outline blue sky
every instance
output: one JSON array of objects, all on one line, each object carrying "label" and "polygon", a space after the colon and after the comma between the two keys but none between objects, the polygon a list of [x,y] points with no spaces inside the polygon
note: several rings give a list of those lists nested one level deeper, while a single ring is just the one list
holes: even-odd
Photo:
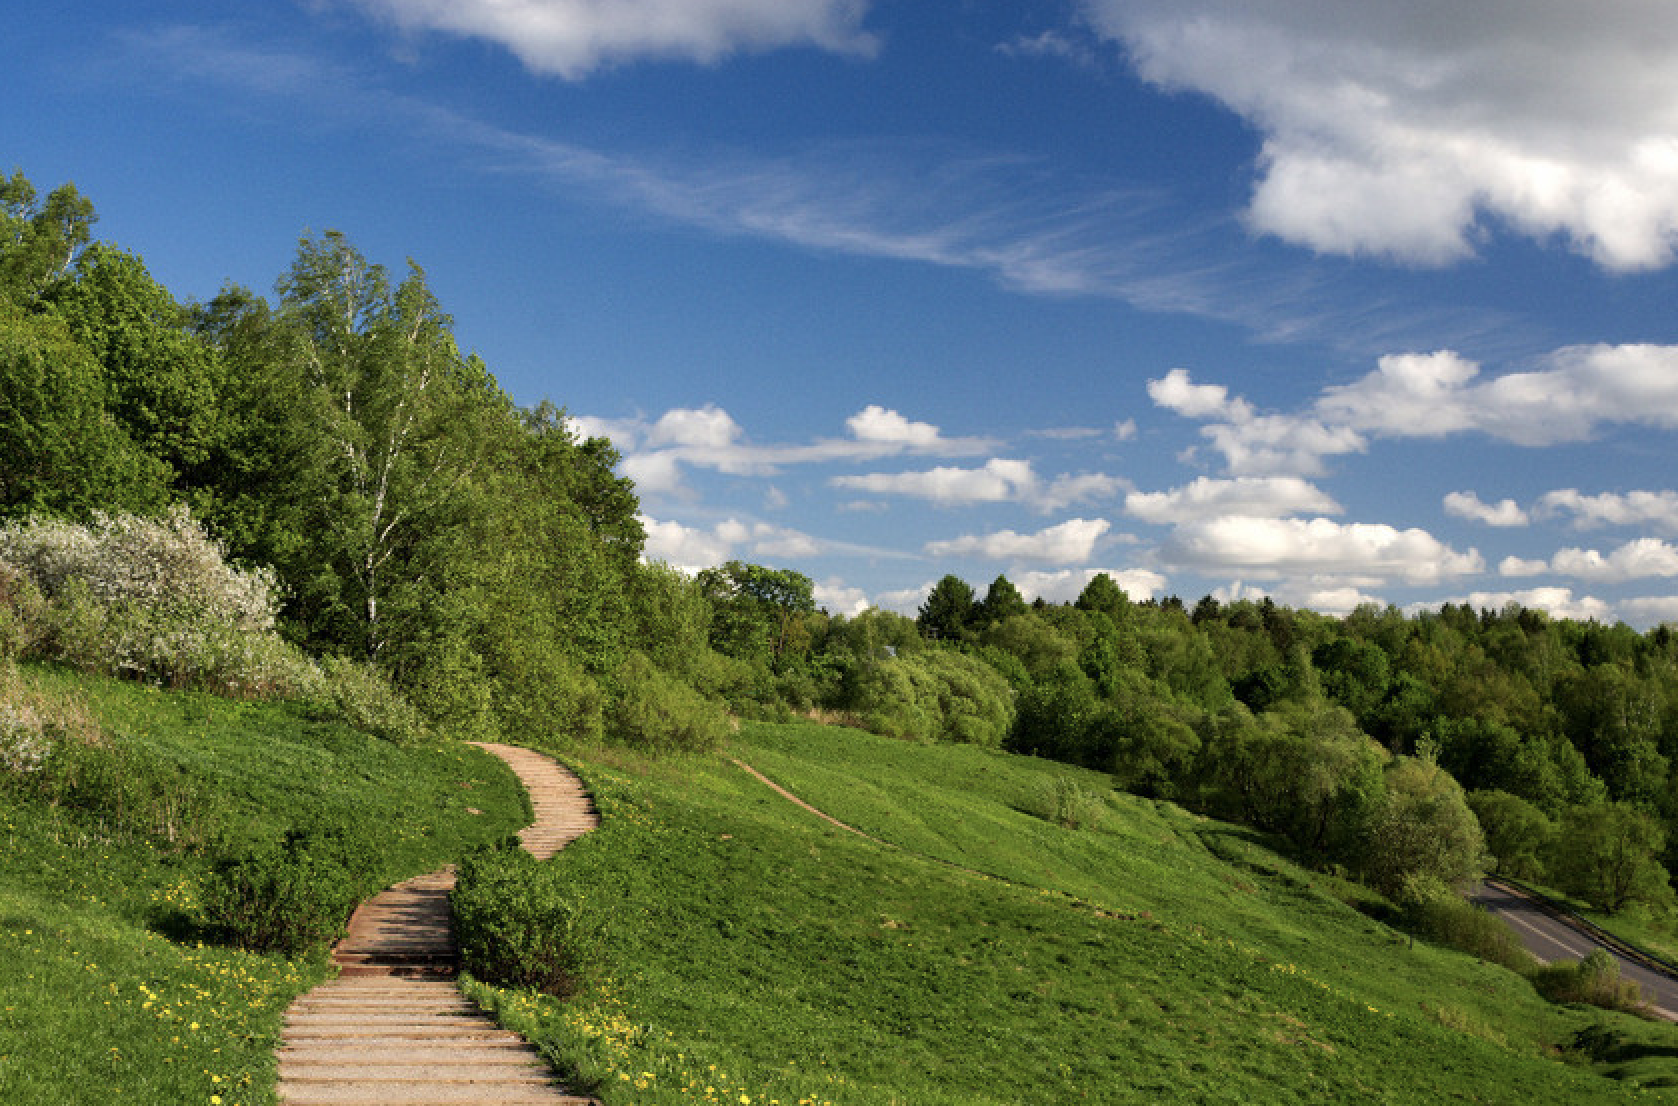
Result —
[{"label": "blue sky", "polygon": [[1070,600],[1095,571],[1108,571],[1135,597],[1258,597],[1340,614],[1358,603],[1525,605],[1642,627],[1678,618],[1678,278],[1678,11],[1666,0],[1417,0],[1066,0],[1026,5],[952,0],[289,0],[259,5],[129,0],[123,3],[37,3],[0,38],[0,167],[21,169],[43,190],[72,180],[100,209],[99,236],[137,252],[180,298],[207,298],[229,281],[269,294],[304,233],[336,229],[392,269],[417,260],[456,321],[456,334],[522,403],[548,398],[617,444],[641,495],[651,556],[692,568],[734,557],[806,572],[832,611],[873,604],[910,612],[945,572],[983,589],[1003,573],[1028,595]]}]

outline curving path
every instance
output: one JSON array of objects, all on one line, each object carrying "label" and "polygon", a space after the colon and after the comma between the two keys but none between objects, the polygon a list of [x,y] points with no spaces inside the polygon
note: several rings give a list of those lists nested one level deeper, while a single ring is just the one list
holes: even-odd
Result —
[{"label": "curving path", "polygon": [[[452,1106],[464,1104],[598,1106],[595,1099],[574,1094],[556,1082],[550,1068],[524,1039],[500,1028],[462,995],[453,981],[458,969],[448,898],[455,876],[451,867],[400,883],[359,906],[332,955],[341,975],[298,998],[288,1009],[280,1048],[278,1098],[286,1106]],[[522,846],[543,860],[600,823],[599,817],[579,779],[549,758],[514,746],[474,743],[510,764],[530,794],[536,820],[520,836]]]}]

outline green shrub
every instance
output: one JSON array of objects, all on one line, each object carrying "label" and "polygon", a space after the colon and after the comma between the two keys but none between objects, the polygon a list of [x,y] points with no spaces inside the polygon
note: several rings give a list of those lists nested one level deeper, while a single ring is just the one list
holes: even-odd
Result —
[{"label": "green shrub", "polygon": [[1058,775],[1047,781],[1033,797],[1029,807],[1030,812],[1046,821],[1073,830],[1092,828],[1098,825],[1106,808],[1105,800],[1100,794],[1081,785],[1070,776]]},{"label": "green shrub", "polygon": [[602,976],[603,925],[600,914],[574,888],[567,886],[557,866],[542,864],[512,841],[474,851],[460,865],[451,899],[463,967],[478,978],[504,987],[530,988],[565,999],[578,996]]},{"label": "green shrub", "polygon": [[376,666],[343,658],[328,658],[321,664],[321,677],[317,697],[348,725],[401,746],[419,745],[430,737],[430,732],[420,712],[387,680]]},{"label": "green shrub", "polygon": [[340,936],[361,895],[365,859],[341,839],[293,833],[280,842],[259,842],[219,858],[199,890],[205,919],[226,933],[234,943],[246,949],[300,955],[325,946]]},{"label": "green shrub", "polygon": [[998,747],[1014,721],[1014,694],[1006,678],[981,660],[949,649],[928,649],[881,660],[865,661],[853,671],[844,705],[861,719],[866,728],[878,734],[918,741],[944,741]]},{"label": "green shrub", "polygon": [[1604,949],[1597,948],[1580,961],[1557,961],[1539,968],[1532,976],[1534,987],[1546,998],[1559,1003],[1580,1003],[1638,1014],[1647,1013],[1647,1006],[1642,1002],[1637,982],[1620,978],[1618,961]]},{"label": "green shrub", "polygon": [[729,732],[729,722],[722,708],[682,682],[658,670],[642,653],[632,653],[617,671],[618,694],[607,714],[608,737],[631,747],[651,752],[672,751],[699,752],[717,748]]},{"label": "green shrub", "polygon": [[1467,901],[1433,876],[1414,876],[1407,883],[1401,898],[1406,926],[1420,936],[1523,974],[1531,974],[1539,963],[1525,948],[1511,926],[1485,909]]}]

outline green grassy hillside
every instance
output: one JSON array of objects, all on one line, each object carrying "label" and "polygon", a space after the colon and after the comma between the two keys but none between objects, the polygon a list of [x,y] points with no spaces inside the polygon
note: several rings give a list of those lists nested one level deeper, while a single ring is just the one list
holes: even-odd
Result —
[{"label": "green grassy hillside", "polygon": [[[1678,1031],[1613,1014],[1549,1006],[1513,973],[1407,939],[1341,900],[1342,888],[1283,860],[1242,831],[1105,790],[1097,827],[1068,831],[1028,812],[1066,767],[967,748],[915,746],[819,726],[746,726],[731,751],[818,805],[900,848],[883,847],[835,828],[784,800],[723,758],[652,762],[592,758],[578,765],[598,796],[606,824],[549,865],[555,895],[592,908],[605,978],[576,1002],[480,988],[508,1023],[532,1033],[572,1073],[594,1082],[608,1103],[961,1104],[1113,1102],[1582,1102],[1678,1098],[1660,1087],[1677,1077]],[[1102,777],[1082,775],[1086,789],[1105,789]]]},{"label": "green grassy hillside", "polygon": [[502,836],[525,823],[523,792],[499,760],[465,747],[401,749],[288,705],[240,703],[32,667],[21,677],[25,695],[53,702],[100,729],[80,735],[94,744],[56,750],[36,772],[0,771],[0,1101],[10,1106],[63,1106],[67,1103],[248,1104],[272,1102],[273,1055],[281,1013],[292,997],[325,975],[325,957],[249,953],[230,947],[204,926],[197,896],[211,857],[219,851],[298,831],[333,835],[366,861],[365,883],[377,885],[440,866],[474,844]]}]

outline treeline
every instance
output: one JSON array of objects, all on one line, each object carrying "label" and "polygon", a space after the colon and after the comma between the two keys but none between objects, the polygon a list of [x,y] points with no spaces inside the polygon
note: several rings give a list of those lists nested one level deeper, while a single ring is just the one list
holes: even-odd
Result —
[{"label": "treeline", "polygon": [[[1097,576],[1073,604],[1028,603],[1004,576],[984,592],[945,576],[912,619],[876,609],[847,619],[818,610],[808,577],[736,560],[691,577],[644,561],[637,499],[609,441],[579,438],[556,406],[515,404],[480,359],[458,349],[450,321],[415,264],[398,276],[367,260],[339,233],[306,237],[270,299],[233,286],[206,303],[179,304],[133,253],[93,240],[94,208],[68,184],[41,198],[19,171],[0,184],[0,523],[56,519],[115,533],[108,512],[168,519],[183,549],[201,524],[235,563],[273,584],[280,634],[341,678],[378,673],[438,732],[559,748],[607,739],[653,748],[708,748],[722,739],[729,713],[767,717],[817,713],[900,738],[999,746],[1110,772],[1121,786],[1282,835],[1313,861],[1359,873],[1391,894],[1421,898],[1472,873],[1488,849],[1500,870],[1571,889],[1607,909],[1672,901],[1667,872],[1678,860],[1678,646],[1669,632],[1557,620],[1517,606],[1493,613],[1452,606],[1418,616],[1365,607],[1342,620],[1261,601],[1132,602],[1108,576]],[[19,616],[20,593],[0,571],[0,623]],[[30,625],[74,624],[82,609],[62,596],[41,595],[62,613]]]}]

